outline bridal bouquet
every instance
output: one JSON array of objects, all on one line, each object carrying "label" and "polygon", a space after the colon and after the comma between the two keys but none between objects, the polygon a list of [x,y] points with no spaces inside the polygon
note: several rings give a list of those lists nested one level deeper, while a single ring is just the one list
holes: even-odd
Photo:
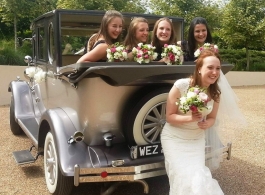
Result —
[{"label": "bridal bouquet", "polygon": [[135,61],[141,64],[144,63],[148,63],[156,59],[157,58],[157,54],[155,51],[154,53],[155,47],[150,44],[147,44],[139,43],[137,47],[135,47],[132,49],[132,53],[134,61]]},{"label": "bridal bouquet", "polygon": [[27,69],[26,67],[25,73],[30,79],[32,81],[36,81],[34,82],[39,83],[45,80],[46,76],[46,72],[44,72],[41,68],[37,67],[28,67]]},{"label": "bridal bouquet", "polygon": [[183,60],[183,51],[182,51],[180,46],[174,45],[169,45],[165,44],[163,48],[163,50],[161,56],[166,64],[169,65],[175,64],[178,65],[182,64]]},{"label": "bridal bouquet", "polygon": [[123,61],[127,60],[128,57],[127,52],[125,48],[126,47],[122,45],[121,46],[118,42],[108,47],[107,52],[107,56],[108,62],[119,61]]},{"label": "bridal bouquet", "polygon": [[200,88],[197,86],[196,86],[188,89],[188,92],[182,97],[179,100],[176,104],[179,105],[179,109],[184,113],[186,114],[189,111],[195,112],[198,111],[202,113],[209,109],[210,108],[206,105],[209,100],[206,89],[202,88]]},{"label": "bridal bouquet", "polygon": [[218,46],[213,44],[207,43],[204,44],[204,45],[200,47],[194,52],[194,56],[197,57],[199,56],[202,51],[206,49],[210,49],[214,51],[216,53],[218,53]]}]

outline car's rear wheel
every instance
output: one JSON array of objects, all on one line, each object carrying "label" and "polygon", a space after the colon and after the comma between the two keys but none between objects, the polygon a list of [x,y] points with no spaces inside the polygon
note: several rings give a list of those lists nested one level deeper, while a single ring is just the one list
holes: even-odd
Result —
[{"label": "car's rear wheel", "polygon": [[23,133],[23,131],[17,122],[16,123],[15,116],[15,111],[14,102],[14,98],[15,97],[11,96],[10,109],[10,128],[13,134],[15,135],[19,135]]},{"label": "car's rear wheel", "polygon": [[55,143],[53,134],[50,132],[48,132],[45,139],[44,150],[44,167],[46,184],[48,189],[51,194],[56,195],[68,195],[71,193],[73,186],[73,177],[69,177],[62,175],[61,171],[59,167],[59,161],[58,156],[56,150],[56,145]]},{"label": "car's rear wheel", "polygon": [[130,145],[140,145],[160,143],[160,135],[166,121],[165,115],[166,107],[166,102],[168,94],[170,88],[164,87],[165,88],[160,88],[149,92],[141,96],[141,98],[137,98],[131,103],[131,107],[127,111],[126,121],[124,127],[124,133],[126,138]]}]

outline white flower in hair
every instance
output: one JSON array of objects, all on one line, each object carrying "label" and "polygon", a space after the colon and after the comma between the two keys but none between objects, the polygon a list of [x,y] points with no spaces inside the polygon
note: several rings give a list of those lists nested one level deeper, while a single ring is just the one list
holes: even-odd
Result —
[{"label": "white flower in hair", "polygon": [[203,50],[208,49],[209,49],[215,52],[216,53],[218,53],[219,52],[218,47],[218,46],[213,44],[207,43],[204,44],[204,45],[200,47],[194,52],[194,56],[196,57],[200,57],[199,56]]}]

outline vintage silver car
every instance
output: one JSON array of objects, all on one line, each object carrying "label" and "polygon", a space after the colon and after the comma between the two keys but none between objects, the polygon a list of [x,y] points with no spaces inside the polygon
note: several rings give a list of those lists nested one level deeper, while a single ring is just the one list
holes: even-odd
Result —
[{"label": "vintage silver car", "polygon": [[[35,163],[39,155],[44,155],[44,166],[47,188],[51,194],[62,195],[70,194],[73,186],[77,186],[81,183],[90,182],[112,183],[102,190],[102,194],[111,194],[119,182],[139,182],[144,186],[144,193],[148,193],[148,184],[143,179],[160,176],[165,174],[163,153],[160,142],[160,134],[165,122],[165,108],[167,95],[175,80],[190,75],[194,69],[194,62],[186,62],[182,65],[176,66],[169,66],[161,62],[154,62],[142,65],[135,62],[113,62],[75,63],[82,54],[82,49],[89,36],[96,32],[99,28],[104,11],[90,11],[54,10],[35,19],[32,25],[33,37],[32,35],[33,57],[26,56],[25,61],[29,64],[25,69],[25,81],[19,78],[11,82],[8,89],[11,93],[10,120],[11,131],[15,135],[25,133],[32,142],[30,149],[13,152],[17,164]],[[125,19],[124,34],[133,17],[142,16],[148,20],[151,32],[156,21],[163,16],[129,13],[123,13]],[[169,17],[173,23],[179,40],[183,39],[183,18]],[[231,154],[231,144],[223,147],[223,158],[229,159]],[[222,69],[225,74],[233,67],[229,64],[223,64]],[[206,156],[206,160],[211,158],[210,154]],[[68,51],[64,51],[68,43]]]}]

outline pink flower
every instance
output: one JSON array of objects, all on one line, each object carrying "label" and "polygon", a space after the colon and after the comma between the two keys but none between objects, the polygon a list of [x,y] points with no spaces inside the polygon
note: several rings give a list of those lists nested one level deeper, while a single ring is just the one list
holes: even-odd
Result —
[{"label": "pink flower", "polygon": [[190,108],[191,111],[194,112],[198,111],[197,107],[193,105],[191,105]]},{"label": "pink flower", "polygon": [[202,92],[200,94],[199,92],[199,97],[203,102],[207,102],[208,100],[208,95]]},{"label": "pink flower", "polygon": [[178,64],[182,64],[181,55],[182,57],[183,51],[182,52],[181,47],[176,45],[172,45],[164,44],[163,50],[161,54],[161,56],[164,62],[168,65]]},{"label": "pink flower", "polygon": [[170,61],[174,62],[175,60],[175,55],[171,53],[169,53],[169,57]]},{"label": "pink flower", "polygon": [[200,91],[199,88],[195,88],[194,91],[194,93],[199,94]]},{"label": "pink flower", "polygon": [[149,57],[149,55],[147,54],[143,56],[145,57],[143,58],[148,59]]},{"label": "pink flower", "polygon": [[149,51],[147,49],[143,49],[143,53],[147,53]]},{"label": "pink flower", "polygon": [[114,53],[116,52],[116,48],[114,46],[112,49],[111,47],[111,52]]}]

